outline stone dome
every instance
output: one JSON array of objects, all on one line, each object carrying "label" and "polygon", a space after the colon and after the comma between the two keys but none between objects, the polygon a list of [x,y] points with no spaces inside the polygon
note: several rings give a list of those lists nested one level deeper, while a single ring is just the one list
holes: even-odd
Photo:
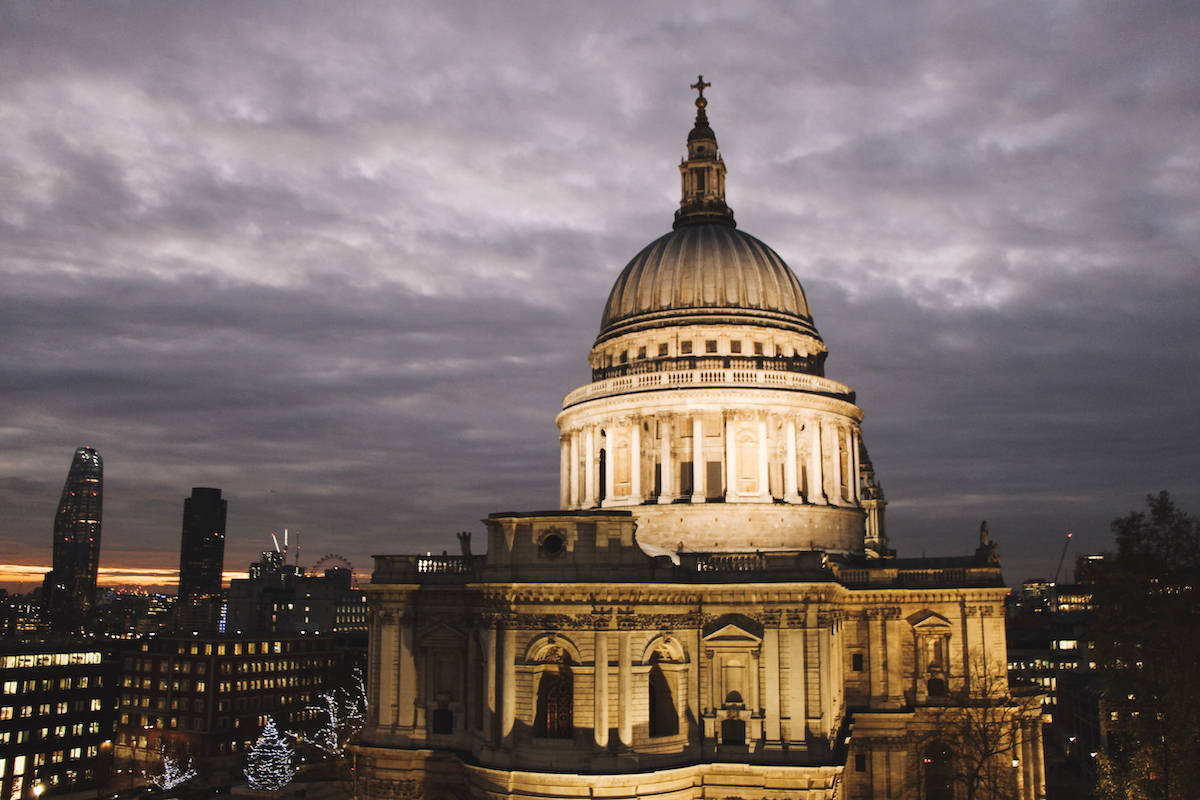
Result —
[{"label": "stone dome", "polygon": [[649,244],[630,261],[615,282],[604,308],[598,342],[620,335],[650,328],[688,324],[747,324],[786,329],[819,338],[803,288],[787,264],[768,245],[725,222],[684,224]]}]

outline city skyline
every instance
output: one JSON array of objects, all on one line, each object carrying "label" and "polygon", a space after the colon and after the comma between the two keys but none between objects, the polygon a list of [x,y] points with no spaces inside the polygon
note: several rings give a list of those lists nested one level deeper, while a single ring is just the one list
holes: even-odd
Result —
[{"label": "city skyline", "polygon": [[229,503],[226,563],[248,565],[284,527],[301,533],[304,564],[340,552],[366,577],[372,554],[446,549],[490,511],[558,507],[558,444],[552,420],[566,392],[584,381],[607,287],[641,244],[669,229],[678,189],[679,132],[691,122],[688,85],[704,72],[711,119],[729,167],[728,198],[742,229],[770,243],[799,276],[830,352],[826,373],[858,390],[872,463],[888,498],[889,535],[902,555],[962,553],[987,518],[1010,583],[1053,572],[1065,532],[1076,531],[1072,553],[1110,548],[1108,522],[1166,488],[1182,508],[1200,512],[1193,396],[1200,380],[1200,335],[1192,307],[1197,280],[1198,93],[1200,10],[1163,3],[1128,9],[993,8],[969,3],[952,13],[935,4],[798,10],[759,4],[673,9],[454,5],[368,8],[352,16],[318,8],[191,6],[108,9],[1,4],[0,174],[12,189],[0,202],[0,414],[0,542],[11,565],[45,565],[64,459],[85,442],[106,456],[102,570],[165,569],[179,563],[179,497],[193,486],[221,486]]}]

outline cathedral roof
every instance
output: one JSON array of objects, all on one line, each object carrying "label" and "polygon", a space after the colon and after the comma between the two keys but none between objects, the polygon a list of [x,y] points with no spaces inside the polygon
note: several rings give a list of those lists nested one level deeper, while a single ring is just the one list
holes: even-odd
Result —
[{"label": "cathedral roof", "polygon": [[672,231],[649,244],[628,263],[614,284],[604,309],[598,343],[619,335],[653,327],[689,324],[749,324],[783,328],[818,338],[805,294],[796,276],[774,250],[756,238],[736,229],[732,211],[725,202],[725,167],[707,117],[703,89],[710,85],[701,78],[691,88],[699,90],[696,120],[687,140],[687,157],[681,162],[682,196]]},{"label": "cathedral roof", "polygon": [[774,250],[756,238],[724,223],[686,224],[650,243],[628,263],[614,284],[604,309],[599,340],[604,340],[630,331],[666,325],[699,324],[755,324],[792,330],[817,336],[805,294],[796,276]]}]

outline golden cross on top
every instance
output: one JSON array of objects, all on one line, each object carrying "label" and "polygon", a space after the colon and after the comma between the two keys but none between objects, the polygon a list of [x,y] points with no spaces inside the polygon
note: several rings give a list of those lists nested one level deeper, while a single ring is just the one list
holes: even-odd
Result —
[{"label": "golden cross on top", "polygon": [[698,81],[690,86],[689,88],[696,89],[699,93],[698,99],[703,99],[703,93],[704,89],[710,87],[712,83],[705,82],[702,75],[698,75]]}]

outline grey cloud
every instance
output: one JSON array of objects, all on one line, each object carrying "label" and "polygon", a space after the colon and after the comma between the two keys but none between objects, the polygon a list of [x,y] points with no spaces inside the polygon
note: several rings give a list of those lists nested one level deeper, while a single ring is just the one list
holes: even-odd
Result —
[{"label": "grey cloud", "polygon": [[1192,305],[1200,269],[1197,41],[1200,9],[1186,2],[1070,7],[1035,3],[859,3],[810,8],[778,3],[703,3],[679,9],[621,3],[594,5],[367,4],[336,11],[322,4],[0,4],[0,420],[0,539],[16,560],[46,560],[52,509],[74,447],[93,443],[107,460],[105,563],[174,564],[181,499],[192,485],[220,485],[231,499],[230,568],[252,558],[272,528],[302,528],[308,553],[342,551],[363,569],[371,553],[443,548],[488,511],[554,506],[557,493],[556,410],[563,394],[588,379],[586,357],[609,286],[627,259],[670,225],[695,73],[712,80],[710,114],[730,169],[729,195],[742,227],[775,247],[801,277],[831,352],[827,373],[857,388],[872,458],[889,495],[893,540],[904,554],[964,552],[985,516],[1002,547],[1010,581],[1052,569],[1065,527],[1092,549],[1107,547],[1107,521],[1164,487],[1196,511],[1198,330]]}]

